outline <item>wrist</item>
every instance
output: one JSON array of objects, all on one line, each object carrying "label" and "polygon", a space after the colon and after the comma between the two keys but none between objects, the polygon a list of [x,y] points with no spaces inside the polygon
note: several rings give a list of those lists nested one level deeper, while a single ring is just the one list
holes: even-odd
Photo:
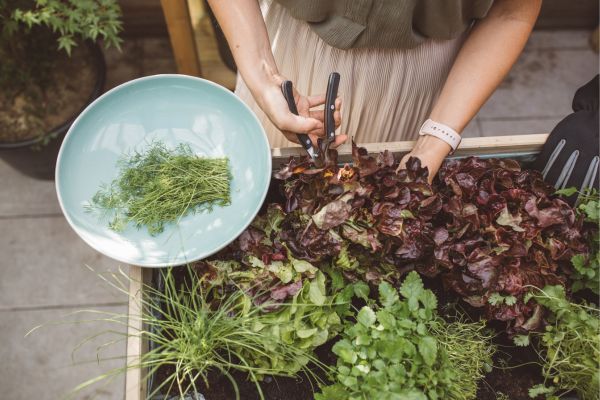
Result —
[{"label": "wrist", "polygon": [[452,147],[444,141],[436,137],[428,135],[424,135],[419,137],[415,144],[413,148],[412,153],[423,155],[434,158],[442,160],[452,151]]},{"label": "wrist", "polygon": [[460,144],[461,140],[460,134],[453,129],[447,125],[442,123],[437,122],[431,119],[427,119],[420,128],[419,133],[420,136],[430,136],[438,139],[446,143],[450,146],[451,150],[449,154],[453,154]]},{"label": "wrist", "polygon": [[285,79],[279,72],[276,66],[270,63],[266,60],[262,60],[257,64],[255,64],[244,73],[242,72],[243,78],[248,88],[258,103],[261,103],[266,89],[273,88],[280,90],[281,85]]}]

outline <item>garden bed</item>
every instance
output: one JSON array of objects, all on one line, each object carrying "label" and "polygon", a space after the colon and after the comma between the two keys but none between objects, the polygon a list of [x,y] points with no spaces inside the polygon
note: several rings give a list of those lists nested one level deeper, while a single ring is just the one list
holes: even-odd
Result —
[{"label": "garden bed", "polygon": [[[485,379],[478,383],[477,400],[496,400],[501,393],[506,394],[510,400],[529,400],[528,392],[530,388],[543,381],[540,368],[537,364],[538,356],[531,347],[522,348],[516,347],[508,338],[499,336],[495,339],[494,344],[507,349],[494,356],[494,365],[500,365],[507,361],[514,367],[504,370],[497,368],[486,374]],[[260,382],[265,398],[269,400],[303,400],[312,399],[313,394],[319,385],[315,380],[306,374],[301,373],[298,378],[280,377],[269,377]],[[209,387],[199,381],[198,386],[198,392],[203,393],[207,400],[228,400],[235,399],[235,392],[230,382],[225,376],[212,372],[208,377]],[[231,374],[238,384],[241,395],[240,400],[260,400],[260,396],[254,383],[247,378],[246,374],[234,370]],[[162,366],[147,380],[141,399],[146,399],[145,393],[153,392],[161,382],[165,381],[176,369],[172,366]],[[327,365],[334,367],[336,363],[336,357],[332,350],[333,343],[337,340],[333,339],[315,349],[316,356]],[[432,290],[441,304],[447,297],[437,279],[425,280],[425,287]],[[149,276],[148,284],[155,288],[164,286],[161,282],[162,278],[160,269],[146,270]],[[190,276],[184,266],[175,272],[176,280],[183,284],[189,284]],[[173,400],[178,399],[175,388],[171,396],[165,396],[163,389],[148,400]],[[311,370],[325,380],[322,373],[316,367]],[[153,343],[147,343],[149,347]]]},{"label": "garden bed", "polygon": [[[546,135],[523,135],[485,138],[465,139],[456,157],[461,157],[470,155],[504,157],[515,159],[525,164],[532,159],[544,143]],[[496,399],[500,392],[515,400],[528,398],[527,391],[533,385],[541,382],[540,368],[529,365],[524,365],[520,367],[506,370],[494,369],[479,386],[477,399]],[[261,383],[266,399],[307,399],[312,398],[311,384],[309,379],[298,380],[289,378],[268,378]],[[126,400],[147,399],[148,386],[155,388],[162,378],[170,372],[167,368],[161,368],[148,379],[143,379],[146,372],[134,369],[127,372]],[[130,316],[139,315],[143,284],[155,287],[160,280],[160,270],[142,269],[131,266],[130,271],[131,283]],[[144,343],[135,333],[144,327],[135,317],[130,322],[130,334],[127,351],[128,360],[134,360],[147,351],[151,343]],[[205,392],[208,400],[234,398],[230,382],[222,377],[213,374],[209,375],[210,389]],[[510,365],[526,364],[535,361],[536,355],[531,348],[507,348],[495,356],[506,356],[506,352],[510,353]],[[369,153],[375,154],[389,149],[396,157],[411,149],[413,143],[407,142],[375,144],[365,146]],[[259,398],[254,383],[232,373],[238,384],[243,399],[252,399]],[[301,151],[297,149],[273,149],[273,164],[275,169],[291,155],[300,155]],[[316,350],[317,357],[327,364],[335,365],[335,357],[331,352],[331,346],[335,338]],[[438,281],[424,279],[425,287],[432,290],[441,305],[447,299]],[[350,152],[348,148],[340,150],[340,162],[349,162]],[[496,345],[509,346],[513,344],[507,338],[497,338]],[[272,190],[266,202],[282,200],[277,198],[276,191]],[[184,268],[177,272],[178,280],[186,280]]]}]

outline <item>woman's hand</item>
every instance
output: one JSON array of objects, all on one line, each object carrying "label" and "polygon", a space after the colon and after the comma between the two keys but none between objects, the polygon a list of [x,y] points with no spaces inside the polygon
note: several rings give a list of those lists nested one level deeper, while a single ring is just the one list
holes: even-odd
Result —
[{"label": "woman's hand", "polygon": [[[286,79],[279,75],[276,75],[263,85],[259,85],[253,94],[258,104],[275,126],[279,128],[289,141],[298,143],[296,133],[308,133],[315,147],[317,144],[317,139],[324,136],[324,112],[321,106],[325,103],[325,95],[307,96],[302,95],[294,89],[294,97],[299,115],[295,115],[290,112],[286,101],[281,90],[281,83]],[[341,99],[337,98],[335,104],[334,118],[336,129],[341,124]],[[346,140],[346,135],[337,135],[332,147],[336,147],[341,144]],[[320,108],[315,110],[316,106]]]},{"label": "woman's hand", "polygon": [[[296,133],[308,133],[316,146],[316,138],[324,136],[323,117],[324,111],[313,109],[325,103],[325,95],[306,97],[294,91],[294,96],[299,114],[299,117],[291,113],[281,90],[281,85],[285,78],[279,74],[271,49],[269,38],[264,21],[261,14],[258,1],[254,0],[240,0],[233,2],[226,0],[208,0],[211,7],[224,33],[235,60],[238,70],[260,108],[265,112],[274,125],[278,127],[289,140],[297,143]],[[341,100],[337,98],[334,116],[336,128],[340,125],[340,114]],[[346,135],[337,135],[333,147],[342,143],[346,140]]]},{"label": "woman's hand", "polygon": [[[541,0],[497,0],[493,4],[486,17],[476,23],[460,50],[438,99],[429,116],[430,119],[448,126],[460,133],[502,81],[517,59],[523,48],[533,27],[540,9]],[[448,144],[432,136],[420,136],[413,150],[402,159],[403,166],[410,156],[419,157],[423,166],[428,166],[431,181],[439,169],[444,159],[451,149]]]},{"label": "woman's hand", "polygon": [[410,157],[415,157],[419,159],[422,167],[427,167],[429,171],[429,182],[431,183],[438,171],[444,159],[449,153],[451,149],[450,145],[443,141],[433,136],[427,135],[420,136],[412,150],[401,159],[400,168],[405,168],[407,162]]}]

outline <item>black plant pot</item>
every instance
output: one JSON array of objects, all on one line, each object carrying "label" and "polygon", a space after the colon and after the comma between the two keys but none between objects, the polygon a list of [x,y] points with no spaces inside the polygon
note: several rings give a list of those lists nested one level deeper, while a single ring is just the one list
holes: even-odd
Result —
[{"label": "black plant pot", "polygon": [[[96,75],[96,79],[94,87],[87,100],[77,112],[61,124],[45,134],[35,138],[19,142],[0,142],[0,158],[17,170],[26,175],[37,179],[50,180],[54,179],[56,162],[59,150],[65,135],[71,125],[79,114],[94,100],[102,94],[106,78],[106,66],[103,52],[98,44],[91,42],[85,42],[92,56]],[[48,144],[42,144],[42,140],[48,140],[50,137]]]}]

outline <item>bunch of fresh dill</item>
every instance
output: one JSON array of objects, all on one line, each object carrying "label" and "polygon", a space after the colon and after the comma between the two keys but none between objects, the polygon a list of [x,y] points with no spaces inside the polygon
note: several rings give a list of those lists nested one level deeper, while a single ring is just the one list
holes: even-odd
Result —
[{"label": "bunch of fresh dill", "polygon": [[166,223],[175,222],[190,212],[211,211],[214,205],[225,206],[230,204],[230,185],[231,177],[228,158],[205,158],[196,156],[188,145],[181,144],[173,150],[168,149],[162,142],[152,142],[146,150],[123,156],[118,162],[119,176],[109,185],[103,185],[86,206],[87,211],[100,211],[103,216],[109,220],[109,227],[116,232],[123,231],[130,222],[139,229],[143,226],[147,227],[149,233],[153,236],[163,232]]}]

